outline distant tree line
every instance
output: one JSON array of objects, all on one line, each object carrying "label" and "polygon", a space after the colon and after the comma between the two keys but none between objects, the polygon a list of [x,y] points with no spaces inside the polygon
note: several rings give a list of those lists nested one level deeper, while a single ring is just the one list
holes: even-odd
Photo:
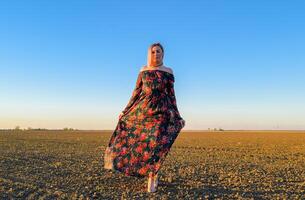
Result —
[{"label": "distant tree line", "polygon": [[218,128],[208,128],[208,131],[224,131],[224,129],[220,128],[216,129]]},{"label": "distant tree line", "polygon": [[[24,128],[20,128],[20,126],[15,126],[15,128],[9,129],[0,129],[3,130],[7,130],[22,131],[43,131],[50,130],[54,130],[54,129],[38,128],[30,128],[32,127]],[[68,131],[79,130],[77,129],[67,127],[65,127],[61,130]]]}]

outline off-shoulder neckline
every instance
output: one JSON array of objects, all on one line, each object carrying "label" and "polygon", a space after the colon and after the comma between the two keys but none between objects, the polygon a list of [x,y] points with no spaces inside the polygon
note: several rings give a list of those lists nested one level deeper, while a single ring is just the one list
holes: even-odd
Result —
[{"label": "off-shoulder neckline", "polygon": [[154,70],[143,70],[139,72],[150,71],[160,71],[165,72],[173,76],[175,76],[171,73],[163,70],[156,69],[152,69]]}]

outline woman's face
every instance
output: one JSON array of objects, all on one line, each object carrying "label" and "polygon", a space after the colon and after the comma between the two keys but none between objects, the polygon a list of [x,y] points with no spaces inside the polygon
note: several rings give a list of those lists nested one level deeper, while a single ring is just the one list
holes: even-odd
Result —
[{"label": "woman's face", "polygon": [[151,51],[151,62],[153,66],[154,64],[154,66],[162,64],[163,60],[163,53],[162,49],[158,46],[154,46]]}]

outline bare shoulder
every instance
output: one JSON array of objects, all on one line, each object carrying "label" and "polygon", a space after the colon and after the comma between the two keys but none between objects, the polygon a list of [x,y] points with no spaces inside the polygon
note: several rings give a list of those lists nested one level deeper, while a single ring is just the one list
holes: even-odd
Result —
[{"label": "bare shoulder", "polygon": [[141,73],[143,71],[146,70],[146,66],[142,66],[140,70]]},{"label": "bare shoulder", "polygon": [[[162,70],[167,72],[173,74],[173,70],[169,67],[163,66],[163,69]],[[146,67],[148,66],[142,66],[140,70],[140,72],[147,70],[151,70],[150,69]]]}]

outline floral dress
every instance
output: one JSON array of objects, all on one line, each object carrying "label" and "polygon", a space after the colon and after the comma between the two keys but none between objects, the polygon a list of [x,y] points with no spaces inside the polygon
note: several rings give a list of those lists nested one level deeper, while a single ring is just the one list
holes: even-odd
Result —
[{"label": "floral dress", "polygon": [[[162,70],[145,70],[139,72],[136,84],[136,86],[128,103],[110,139],[107,149],[111,149],[111,153],[113,161],[113,169],[129,176],[144,177],[148,176],[151,171],[154,175],[159,171],[162,164],[176,138],[183,127],[179,120],[183,119],[179,113],[176,102],[174,87],[174,83],[175,79],[173,74]],[[169,113],[172,112],[174,117]]]}]

